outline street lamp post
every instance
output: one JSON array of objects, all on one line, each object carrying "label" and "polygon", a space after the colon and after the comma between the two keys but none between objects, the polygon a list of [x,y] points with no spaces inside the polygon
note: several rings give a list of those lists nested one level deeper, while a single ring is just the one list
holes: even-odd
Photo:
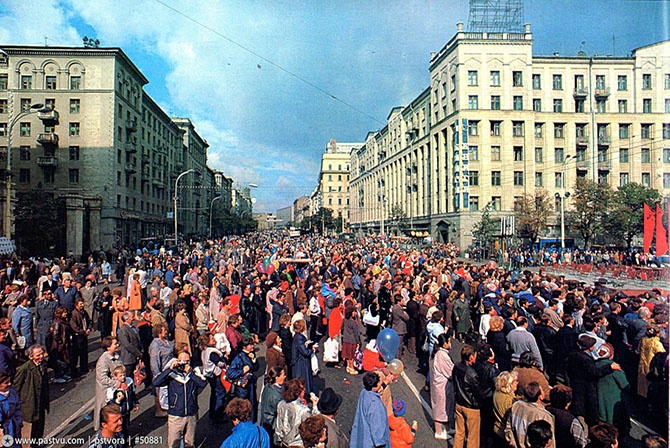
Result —
[{"label": "street lamp post", "polygon": [[222,196],[220,195],[218,196],[213,198],[210,203],[209,230],[209,237],[211,240],[212,236],[212,227],[213,207],[213,203],[217,200],[222,198]]},{"label": "street lamp post", "polygon": [[562,164],[562,180],[561,184],[562,192],[560,193],[556,193],[556,195],[560,196],[561,214],[561,253],[565,253],[565,209],[564,205],[565,199],[569,197],[570,193],[566,191],[565,185],[566,183],[565,169],[566,165],[573,157],[572,155],[567,155]]},{"label": "street lamp post", "polygon": [[7,152],[6,175],[5,208],[4,207],[3,229],[4,235],[11,240],[11,197],[12,183],[11,179],[12,163],[12,158],[11,154],[12,150],[12,130],[14,125],[21,119],[29,115],[41,112],[51,111],[51,109],[45,109],[42,103],[31,104],[29,109],[23,111],[9,121],[7,131]]},{"label": "street lamp post", "polygon": [[176,249],[178,238],[178,217],[177,219],[178,214],[177,210],[178,192],[178,185],[181,178],[185,175],[195,171],[194,169],[190,169],[185,171],[178,175],[175,181],[174,196],[174,235],[175,249]]}]

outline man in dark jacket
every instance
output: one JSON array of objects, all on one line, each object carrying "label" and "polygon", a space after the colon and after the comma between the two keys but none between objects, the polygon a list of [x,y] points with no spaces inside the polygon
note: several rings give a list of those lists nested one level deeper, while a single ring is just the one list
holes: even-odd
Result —
[{"label": "man in dark jacket", "polygon": [[72,312],[75,306],[75,301],[78,296],[79,298],[79,293],[76,288],[72,286],[72,282],[71,278],[67,277],[63,279],[63,284],[57,288],[54,294],[56,299],[60,306],[64,306],[68,311],[68,314]]},{"label": "man in dark jacket", "polygon": [[473,367],[477,357],[477,353],[472,346],[466,345],[461,349],[461,361],[454,366],[453,372],[454,388],[456,400],[455,412],[456,430],[453,447],[456,448],[463,448],[466,435],[467,435],[467,448],[478,448],[480,444],[480,404],[482,399],[481,392],[482,388],[477,373]]},{"label": "man in dark jacket", "polygon": [[[91,331],[91,324],[90,317],[85,309],[84,299],[78,298],[75,303],[75,307],[72,312],[72,316],[70,320],[70,326],[72,330],[71,348],[70,355],[70,367],[72,376],[77,377],[87,373],[88,369],[88,336]],[[79,370],[76,368],[79,364]]]},{"label": "man in dark jacket", "polygon": [[191,368],[190,361],[190,355],[187,350],[182,350],[166,369],[155,378],[153,382],[154,387],[168,386],[169,405],[168,412],[168,433],[167,448],[178,448],[182,439],[184,442],[184,448],[193,448],[197,421],[198,407],[198,394],[207,384],[205,377],[196,369]]},{"label": "man in dark jacket", "polygon": [[32,438],[36,440],[43,437],[46,412],[49,412],[49,384],[44,361],[44,351],[42,347],[38,345],[33,345],[28,348],[27,352],[29,359],[23,365],[18,368],[13,381],[13,386],[20,396],[23,416],[22,438]]},{"label": "man in dark jacket", "polygon": [[49,335],[51,326],[54,320],[54,313],[59,303],[56,301],[52,291],[50,289],[46,289],[42,294],[42,298],[37,301],[35,306],[36,310],[35,309],[37,332],[37,343],[44,346],[47,346],[47,338]]},{"label": "man in dark jacket", "polygon": [[556,368],[556,378],[569,385],[569,379],[566,372],[566,360],[569,354],[578,350],[577,341],[577,333],[574,327],[574,318],[569,314],[564,314],[562,318],[564,324],[555,335],[555,347],[554,356]]},{"label": "man in dark jacket", "polygon": [[123,314],[123,323],[117,333],[117,338],[119,345],[119,358],[126,368],[127,374],[132,376],[138,361],[142,356],[142,346],[138,330],[133,326],[134,314],[128,311]]},{"label": "man in dark jacket", "polygon": [[578,337],[578,343],[580,350],[572,353],[567,358],[567,372],[573,392],[573,402],[570,410],[576,416],[584,417],[587,424],[592,425],[598,421],[598,399],[597,382],[600,378],[609,374],[614,370],[622,370],[618,363],[605,364],[596,364],[594,359],[591,354],[595,346],[596,342],[595,338],[583,334]]}]

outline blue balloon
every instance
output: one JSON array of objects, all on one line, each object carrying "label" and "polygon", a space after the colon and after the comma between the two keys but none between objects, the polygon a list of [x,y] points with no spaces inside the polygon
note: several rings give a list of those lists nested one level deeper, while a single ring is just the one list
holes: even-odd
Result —
[{"label": "blue balloon", "polygon": [[398,351],[400,342],[399,337],[396,331],[392,329],[383,329],[379,334],[377,340],[377,345],[385,360],[389,362],[395,358]]}]

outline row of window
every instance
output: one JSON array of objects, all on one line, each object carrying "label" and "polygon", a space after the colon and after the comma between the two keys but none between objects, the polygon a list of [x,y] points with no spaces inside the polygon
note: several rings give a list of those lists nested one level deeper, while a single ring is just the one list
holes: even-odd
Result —
[{"label": "row of window", "polygon": [[[32,133],[32,122],[20,122],[19,127],[19,137],[30,137]],[[70,122],[68,126],[68,136],[75,137],[80,135],[80,122]],[[7,123],[1,121],[0,126],[0,137],[7,136]],[[55,132],[55,126],[44,126],[44,133],[51,133]]]},{"label": "row of window", "polygon": [[[598,98],[595,103],[597,113],[608,113],[607,98]],[[468,95],[468,110],[479,110],[479,95]],[[501,110],[501,99],[500,95],[491,95],[490,100],[490,110]],[[553,99],[552,111],[555,113],[560,113],[564,112],[563,99]],[[524,110],[522,96],[513,96],[513,110]],[[585,113],[585,99],[575,99],[575,113]],[[644,98],[642,106],[642,113],[652,113],[652,99]],[[619,113],[628,113],[628,100],[622,99],[617,102]],[[532,110],[536,112],[542,112],[542,100],[537,98],[532,100]],[[670,98],[665,100],[665,112],[670,114]]]},{"label": "row of window", "polygon": [[[489,73],[489,84],[492,88],[501,86],[501,71],[492,69]],[[479,86],[479,76],[477,70],[469,70],[467,74],[467,80],[468,86]],[[523,71],[512,71],[512,87],[523,87]],[[563,90],[563,74],[552,74],[552,90]],[[628,91],[628,75],[617,75],[617,91]],[[595,75],[595,90],[607,90],[606,75]],[[653,85],[652,80],[652,74],[642,74],[642,90],[651,90]],[[585,90],[585,79],[584,75],[579,74],[574,76],[574,88],[577,90]],[[532,88],[539,91],[542,87],[542,79],[540,74],[532,74]],[[670,73],[664,75],[664,88],[670,91]],[[452,75],[452,91],[455,90],[456,82],[456,76]]]},{"label": "row of window", "polygon": [[[490,161],[501,161],[501,147],[493,144],[490,148]],[[479,147],[475,145],[470,145],[467,153],[469,161],[479,161]],[[558,147],[554,149],[554,163],[563,163],[566,157],[564,148]],[[651,163],[651,148],[640,148],[640,159],[641,163]],[[619,163],[630,163],[630,150],[627,148],[619,148]],[[513,149],[513,160],[521,163],[524,159],[524,154],[523,147],[515,146]],[[540,147],[535,147],[534,152],[535,157],[534,160],[537,163],[544,163],[544,148]],[[600,162],[609,160],[607,148],[601,146],[598,151],[598,159]],[[664,163],[670,163],[670,148],[663,148],[662,159]],[[578,149],[574,159],[577,161],[585,161],[585,149]],[[462,154],[466,156],[465,149]]]},{"label": "row of window", "polygon": [[[70,114],[79,114],[81,111],[81,103],[80,99],[74,98],[69,99],[69,110]],[[20,98],[20,109],[22,112],[26,112],[30,110],[32,103],[33,105],[32,99],[28,98]],[[8,104],[8,99],[0,99],[0,114],[5,114],[9,113]],[[56,103],[55,99],[51,98],[47,98],[44,103],[47,108],[56,109]]]},{"label": "row of window", "polygon": [[[72,184],[78,184],[80,181],[80,173],[78,168],[69,168],[68,171],[68,182]],[[20,168],[19,171],[19,183],[24,183],[26,184],[31,182],[31,169],[27,168]],[[55,183],[55,172],[51,170],[43,170],[44,178],[43,177],[44,183],[49,184]]]},{"label": "row of window", "polygon": [[[653,123],[640,123],[640,137],[644,139],[648,139],[653,137]],[[512,131],[514,137],[520,137],[524,136],[525,121],[512,121]],[[489,120],[489,128],[491,136],[501,136],[502,121],[498,120]],[[631,123],[618,123],[619,135],[619,139],[630,139]],[[565,139],[565,123],[553,123],[554,138]],[[467,125],[468,127],[468,136],[475,137],[479,135],[479,121],[470,120]],[[598,123],[597,128],[598,136],[601,137],[609,136],[610,123]],[[581,138],[587,135],[588,124],[584,123],[576,123],[576,137]],[[534,138],[543,138],[545,123],[534,123]],[[670,138],[670,123],[663,123],[663,139]]]},{"label": "row of window", "polygon": [[[29,90],[33,89],[33,75],[21,75],[20,78],[19,88],[22,90]],[[44,82],[44,90],[57,90],[58,88],[56,76],[46,75]],[[69,76],[69,90],[81,90],[82,86],[82,80],[81,76]],[[8,74],[0,74],[0,91],[8,89]]]}]

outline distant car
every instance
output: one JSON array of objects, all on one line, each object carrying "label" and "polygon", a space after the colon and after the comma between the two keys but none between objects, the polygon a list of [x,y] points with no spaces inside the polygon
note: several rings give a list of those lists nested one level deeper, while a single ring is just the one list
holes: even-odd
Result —
[{"label": "distant car", "polygon": [[338,237],[338,240],[342,242],[350,242],[354,240],[355,239],[355,235],[352,233],[340,233]]}]

